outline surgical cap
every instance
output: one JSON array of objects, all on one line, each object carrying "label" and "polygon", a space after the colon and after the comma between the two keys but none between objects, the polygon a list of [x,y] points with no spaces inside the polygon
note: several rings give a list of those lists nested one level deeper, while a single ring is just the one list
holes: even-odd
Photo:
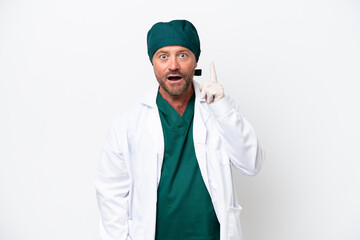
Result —
[{"label": "surgical cap", "polygon": [[153,54],[159,49],[166,46],[173,46],[171,45],[181,46],[187,48],[194,53],[197,62],[201,53],[200,46],[200,42],[198,34],[196,29],[192,23],[186,20],[174,20],[169,22],[161,22],[154,24],[147,34],[147,40],[148,52],[149,58],[152,63]]}]

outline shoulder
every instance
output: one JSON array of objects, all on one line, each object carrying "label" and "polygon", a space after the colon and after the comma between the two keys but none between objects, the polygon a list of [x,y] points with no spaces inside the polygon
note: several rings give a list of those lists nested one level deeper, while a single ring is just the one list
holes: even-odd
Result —
[{"label": "shoulder", "polygon": [[113,122],[114,125],[123,126],[121,127],[133,125],[145,119],[149,111],[153,110],[157,110],[156,102],[157,88],[152,88],[147,92],[140,98],[131,103],[118,113],[117,114],[114,119]]}]

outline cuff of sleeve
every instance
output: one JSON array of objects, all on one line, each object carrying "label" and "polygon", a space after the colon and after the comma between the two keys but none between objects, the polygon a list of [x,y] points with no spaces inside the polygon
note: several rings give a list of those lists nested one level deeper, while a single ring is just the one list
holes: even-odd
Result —
[{"label": "cuff of sleeve", "polygon": [[226,96],[225,97],[214,103],[210,104],[209,105],[210,110],[212,111],[215,117],[220,117],[225,115],[229,112],[231,111],[232,107],[229,100],[230,100],[230,98]]}]

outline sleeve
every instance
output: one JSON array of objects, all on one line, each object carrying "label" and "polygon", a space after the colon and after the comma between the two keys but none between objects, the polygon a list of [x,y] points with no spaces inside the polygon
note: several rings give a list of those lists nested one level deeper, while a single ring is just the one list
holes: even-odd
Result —
[{"label": "sleeve", "polygon": [[221,137],[226,153],[229,157],[230,161],[234,167],[248,175],[254,175],[259,171],[264,159],[264,150],[261,144],[256,137],[254,129],[251,125],[240,113],[238,105],[229,97],[227,96],[219,101],[209,105],[209,107],[217,121]]},{"label": "sleeve", "polygon": [[121,143],[119,139],[116,124],[113,123],[113,125],[106,139],[101,156],[97,171],[96,170],[95,185],[98,205],[100,213],[100,236],[102,240],[124,240],[128,238],[128,207],[130,183],[129,173],[124,158],[124,154],[121,150]]}]

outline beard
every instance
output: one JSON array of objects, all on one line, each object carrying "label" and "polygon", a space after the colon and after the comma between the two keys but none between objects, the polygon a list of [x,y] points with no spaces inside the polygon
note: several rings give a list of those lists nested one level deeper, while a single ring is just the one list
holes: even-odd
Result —
[{"label": "beard", "polygon": [[[177,70],[173,71],[170,71],[163,75],[162,77],[155,73],[156,78],[161,88],[163,88],[166,92],[172,96],[179,96],[186,92],[191,85],[193,80],[194,72],[194,70],[191,74],[187,74]],[[179,83],[171,83],[171,80],[168,80],[169,76],[170,75],[177,75],[181,77],[182,81]]]}]

